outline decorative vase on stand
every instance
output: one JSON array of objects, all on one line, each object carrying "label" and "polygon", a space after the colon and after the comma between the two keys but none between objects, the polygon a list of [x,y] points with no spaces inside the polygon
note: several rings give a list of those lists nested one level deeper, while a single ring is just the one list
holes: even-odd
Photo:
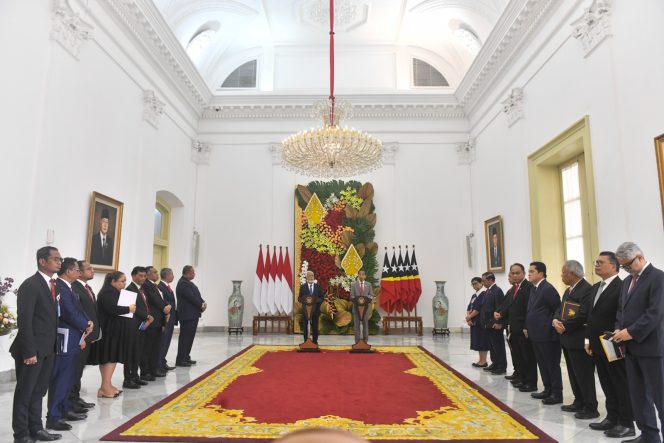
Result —
[{"label": "decorative vase on stand", "polygon": [[432,302],[434,323],[433,334],[434,336],[440,334],[449,336],[450,332],[448,326],[449,301],[447,296],[445,295],[444,288],[446,281],[435,281],[436,287],[436,293],[433,298]]},{"label": "decorative vase on stand", "polygon": [[236,334],[243,333],[243,328],[242,324],[243,320],[244,304],[244,297],[241,293],[241,285],[242,281],[238,280],[232,280],[233,287],[233,291],[228,300],[228,334],[234,333]]}]

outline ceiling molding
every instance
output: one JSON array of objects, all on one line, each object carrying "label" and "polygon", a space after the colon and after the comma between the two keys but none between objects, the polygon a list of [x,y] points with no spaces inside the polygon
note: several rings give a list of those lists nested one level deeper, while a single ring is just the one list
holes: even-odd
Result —
[{"label": "ceiling molding", "polygon": [[506,69],[527,43],[532,35],[540,28],[547,13],[561,4],[561,0],[514,0],[510,2],[457,89],[456,94],[459,102],[464,108],[467,114],[471,114],[473,109],[486,97],[490,88],[496,84]]},{"label": "ceiling molding", "polygon": [[209,88],[190,60],[159,12],[150,0],[103,0],[101,1],[126,30],[139,41],[145,51],[160,68],[185,99],[192,106],[200,113],[203,107],[210,101],[212,94]]}]

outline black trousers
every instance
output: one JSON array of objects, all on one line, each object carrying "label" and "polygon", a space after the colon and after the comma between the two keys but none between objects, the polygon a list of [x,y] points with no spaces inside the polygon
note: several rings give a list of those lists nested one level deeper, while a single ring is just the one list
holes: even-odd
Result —
[{"label": "black trousers", "polygon": [[489,337],[491,353],[491,359],[495,369],[506,370],[507,364],[505,345],[503,333],[503,329],[497,330],[493,329],[489,329]]},{"label": "black trousers", "polygon": [[594,376],[594,363],[592,357],[587,354],[584,349],[573,349],[563,348],[563,353],[565,358],[568,375],[574,398],[574,404],[581,406],[586,412],[596,412],[598,404],[596,396]]},{"label": "black trousers", "polygon": [[522,360],[520,350],[517,345],[515,338],[513,334],[508,332],[507,342],[509,347],[513,368],[514,369],[513,374],[515,378],[521,380],[522,366]]},{"label": "black trousers", "polygon": [[154,375],[158,366],[157,364],[159,356],[161,333],[161,327],[154,327],[152,326],[142,333],[144,336],[143,351],[140,357],[140,367],[141,375],[145,375],[149,374]]},{"label": "black trousers", "polygon": [[544,342],[532,342],[535,356],[539,368],[542,381],[544,386],[544,390],[551,393],[551,395],[562,397],[562,378],[560,366],[561,346],[559,341],[548,341]]},{"label": "black trousers", "polygon": [[139,378],[139,371],[138,373],[139,364],[145,345],[145,331],[139,331],[136,335],[137,345],[135,349],[135,354],[131,356],[130,361],[126,361],[124,365],[124,377],[125,381],[134,380]]},{"label": "black trousers", "polygon": [[537,387],[537,363],[532,344],[528,338],[526,338],[522,331],[515,331],[513,328],[510,337],[513,361],[515,366],[515,371],[522,382],[528,386]]},{"label": "black trousers", "polygon": [[176,319],[175,311],[173,311],[169,318],[169,320],[165,326],[165,330],[161,337],[160,342],[160,348],[157,367],[160,368],[164,368],[167,364],[166,356],[167,356],[170,345],[172,338],[173,333]]},{"label": "black trousers", "polygon": [[55,357],[54,353],[44,357],[39,357],[37,363],[33,365],[25,365],[22,358],[15,356],[16,385],[13,401],[12,424],[15,439],[25,438],[43,429],[42,418],[42,401],[48,389]]},{"label": "black trousers", "polygon": [[[311,333],[313,342],[316,343],[318,342],[319,328],[320,305],[314,305],[312,312],[312,329]],[[309,323],[305,317],[306,313],[303,313],[301,323],[300,322],[302,333],[303,331],[304,342],[308,339],[310,334],[309,327]]]},{"label": "black trousers", "polygon": [[605,405],[607,412],[607,418],[611,421],[630,428],[634,426],[634,418],[628,388],[628,384],[624,359],[619,360],[609,363],[603,351],[593,353],[593,358],[601,386],[606,398]]},{"label": "black trousers", "polygon": [[75,364],[75,370],[74,379],[72,387],[70,391],[69,398],[70,402],[80,399],[81,379],[90,353],[91,345],[90,343],[87,343],[85,349],[81,350],[79,355]]},{"label": "black trousers", "polygon": [[629,390],[635,421],[642,433],[641,437],[647,442],[660,442],[656,411],[659,413],[660,423],[664,429],[664,406],[664,357],[637,357],[628,352],[626,358],[626,370],[629,386]]},{"label": "black trousers", "polygon": [[176,363],[180,363],[190,361],[191,359],[190,355],[193,344],[199,319],[190,320],[180,321],[180,333],[178,341],[178,350],[176,359]]}]

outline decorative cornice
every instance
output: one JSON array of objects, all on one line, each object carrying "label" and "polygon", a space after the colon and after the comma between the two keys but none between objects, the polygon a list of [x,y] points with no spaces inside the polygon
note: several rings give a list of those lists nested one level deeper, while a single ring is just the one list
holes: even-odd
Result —
[{"label": "decorative cornice", "polygon": [[154,90],[145,90],[143,96],[144,109],[143,114],[143,119],[153,126],[154,128],[158,128],[160,118],[164,111],[165,103],[159,100],[156,96]]},{"label": "decorative cornice", "polygon": [[502,102],[502,110],[505,114],[507,118],[508,126],[510,128],[513,124],[524,116],[523,109],[523,88],[513,88],[510,94],[507,99]]},{"label": "decorative cornice", "polygon": [[394,165],[396,161],[396,155],[398,151],[400,146],[398,142],[390,142],[388,143],[383,143],[382,157],[382,161],[383,165]]},{"label": "decorative cornice", "polygon": [[52,21],[53,26],[50,35],[51,39],[57,42],[78,61],[81,48],[83,44],[92,38],[93,26],[80,18],[79,14],[74,11],[71,7],[68,0],[53,0]]},{"label": "decorative cornice", "polygon": [[457,143],[458,165],[470,165],[475,161],[476,157],[476,144],[474,139],[470,139],[466,142]]},{"label": "decorative cornice", "polygon": [[612,35],[611,22],[612,4],[610,0],[593,0],[591,6],[585,9],[582,17],[571,23],[573,29],[572,34],[581,44],[586,58],[603,40]]},{"label": "decorative cornice", "polygon": [[192,106],[200,113],[203,106],[209,103],[212,95],[209,88],[192,63],[159,12],[150,0],[101,0],[115,17],[143,47],[146,53],[153,59]]},{"label": "decorative cornice", "polygon": [[198,165],[208,165],[210,160],[211,148],[209,144],[205,142],[198,140],[192,140],[191,157],[191,161]]},{"label": "decorative cornice", "polygon": [[556,6],[560,5],[560,0],[512,0],[494,28],[489,39],[484,45],[459,86],[456,93],[457,98],[468,114],[487,93],[491,86],[495,84],[506,69],[518,55],[520,50],[526,45],[534,31],[538,29],[545,15]]},{"label": "decorative cornice", "polygon": [[[461,106],[448,104],[439,105],[425,104],[367,104],[353,106],[353,120],[373,119],[377,120],[386,119],[460,119],[465,118],[465,114]],[[207,106],[203,112],[202,119],[221,119],[228,120],[238,119],[251,120],[274,119],[303,120],[312,119],[312,105],[292,104],[249,104],[245,105],[219,105]]]}]

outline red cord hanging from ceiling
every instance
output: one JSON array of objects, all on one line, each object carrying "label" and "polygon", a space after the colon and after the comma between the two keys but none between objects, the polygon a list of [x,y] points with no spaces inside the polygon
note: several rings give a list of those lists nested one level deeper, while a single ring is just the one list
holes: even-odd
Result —
[{"label": "red cord hanging from ceiling", "polygon": [[334,0],[330,0],[330,33],[329,31],[330,39],[330,94],[329,98],[331,103],[330,110],[330,125],[334,125],[335,102],[334,89],[334,71],[335,73],[334,64]]}]

